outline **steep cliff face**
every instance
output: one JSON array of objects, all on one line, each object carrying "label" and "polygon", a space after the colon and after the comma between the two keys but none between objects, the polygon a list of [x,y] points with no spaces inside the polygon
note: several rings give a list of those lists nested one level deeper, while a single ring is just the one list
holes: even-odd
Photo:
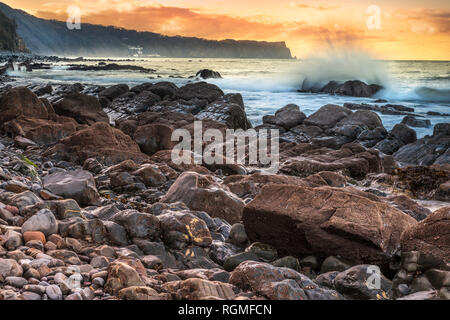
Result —
[{"label": "steep cliff face", "polygon": [[17,35],[16,30],[16,25],[14,21],[10,19],[4,14],[0,10],[0,51],[4,51],[25,52],[26,50],[25,45],[22,39]]},{"label": "steep cliff face", "polygon": [[149,32],[140,32],[119,28],[88,24],[81,24],[81,30],[69,30],[64,22],[41,19],[28,14],[21,10],[13,9],[0,2],[0,10],[17,23],[17,32],[24,41],[26,45],[33,53],[47,55],[82,56],[128,56],[130,47],[143,47],[143,54],[156,54],[167,57],[226,58],[263,58],[286,59],[291,58],[291,53],[284,42],[268,42],[228,40],[216,41],[190,37],[171,37]]}]

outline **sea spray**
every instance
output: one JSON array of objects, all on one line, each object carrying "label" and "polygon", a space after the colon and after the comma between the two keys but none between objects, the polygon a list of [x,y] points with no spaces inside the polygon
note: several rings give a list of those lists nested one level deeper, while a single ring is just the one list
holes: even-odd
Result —
[{"label": "sea spray", "polygon": [[358,49],[348,48],[339,48],[329,47],[321,52],[306,58],[299,66],[298,70],[295,70],[296,77],[299,84],[299,89],[308,90],[320,89],[330,81],[344,82],[350,80],[360,80],[370,84],[376,84],[386,86],[389,82],[389,78],[388,74],[385,70],[383,61],[376,61],[367,53]]}]

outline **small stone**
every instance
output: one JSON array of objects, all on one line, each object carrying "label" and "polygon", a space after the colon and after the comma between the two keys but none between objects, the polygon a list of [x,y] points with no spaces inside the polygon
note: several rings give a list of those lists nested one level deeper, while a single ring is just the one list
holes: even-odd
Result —
[{"label": "small stone", "polygon": [[7,277],[5,280],[5,284],[10,285],[17,288],[21,288],[29,282],[25,279],[21,277],[17,277],[11,276],[13,277]]},{"label": "small stone", "polygon": [[42,232],[38,231],[27,231],[23,233],[23,237],[25,242],[26,243],[33,240],[37,240],[41,242],[41,243],[45,245],[46,244],[46,240],[45,236]]},{"label": "small stone", "polygon": [[50,285],[45,288],[45,292],[49,299],[52,300],[63,300],[63,294],[59,286],[55,285]]},{"label": "small stone", "polygon": [[324,260],[322,264],[320,273],[326,273],[332,271],[344,271],[351,267],[336,257],[332,256],[330,256]]}]

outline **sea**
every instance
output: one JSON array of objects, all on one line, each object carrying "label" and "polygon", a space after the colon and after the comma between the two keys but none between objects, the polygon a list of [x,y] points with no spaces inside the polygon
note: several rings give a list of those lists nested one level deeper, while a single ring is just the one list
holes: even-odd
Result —
[{"label": "sea", "polygon": [[[297,104],[306,115],[312,114],[322,106],[327,104],[362,103],[382,105],[387,103],[374,103],[378,99],[385,99],[390,104],[398,104],[415,108],[415,113],[432,122],[431,128],[415,128],[418,138],[432,134],[434,124],[450,121],[450,116],[428,116],[427,112],[432,111],[450,115],[450,61],[397,61],[375,60],[359,55],[351,56],[341,57],[323,57],[315,59],[294,60],[252,59],[159,58],[134,58],[129,60],[100,57],[96,58],[86,58],[88,62],[61,62],[53,64],[52,69],[29,72],[22,70],[11,71],[9,75],[18,77],[18,81],[27,82],[38,82],[55,84],[62,83],[76,83],[109,85],[124,83],[132,86],[146,82],[170,81],[180,86],[193,81],[201,81],[193,77],[200,69],[211,69],[220,73],[223,78],[205,80],[218,86],[226,93],[242,93],[247,114],[253,125],[261,124],[263,115],[273,114],[278,109],[288,104]],[[385,88],[370,98],[359,98],[298,92],[306,78],[308,83],[325,84],[331,80],[343,81],[348,80],[358,80],[381,85]],[[96,64],[106,59],[119,64],[132,64],[156,70],[151,74],[129,71],[110,71],[104,72],[68,71],[68,64]],[[385,127],[389,130],[396,124],[402,122],[403,116],[379,114]]]}]

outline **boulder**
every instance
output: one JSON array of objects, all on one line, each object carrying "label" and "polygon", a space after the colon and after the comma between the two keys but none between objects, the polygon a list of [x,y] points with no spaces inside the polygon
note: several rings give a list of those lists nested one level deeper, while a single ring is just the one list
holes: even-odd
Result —
[{"label": "boulder", "polygon": [[205,222],[189,212],[167,212],[157,217],[161,224],[162,236],[164,243],[171,248],[176,249],[181,249],[191,244],[196,246],[207,247],[212,243],[212,240],[210,232]]},{"label": "boulder", "polygon": [[11,259],[6,259],[0,258],[0,281],[4,282],[6,278],[9,277],[13,276],[17,277],[21,277],[23,273],[23,269],[22,268],[15,260]]},{"label": "boulder", "polygon": [[150,214],[144,213],[139,212],[135,210],[130,209],[128,210],[120,211],[113,216],[111,220],[123,226],[126,230],[130,238],[157,238],[161,232],[160,225],[158,218]]},{"label": "boulder", "polygon": [[144,301],[151,300],[163,300],[162,296],[156,291],[153,289],[149,287],[141,286],[134,286],[126,288],[125,288],[119,291],[118,296],[119,300],[130,300],[139,301],[146,300]]},{"label": "boulder", "polygon": [[149,125],[139,126],[134,133],[134,139],[139,146],[142,152],[148,155],[152,155],[158,151],[168,149],[172,149],[175,144],[176,143],[171,141],[173,130],[172,128],[166,125],[162,124],[147,124]]},{"label": "boulder", "polygon": [[246,231],[250,240],[269,243],[277,248],[280,254],[299,256],[312,255],[323,258],[333,255],[339,255],[354,264],[363,263],[372,263],[386,267],[389,263],[392,256],[398,251],[400,244],[400,237],[403,231],[417,223],[413,218],[381,201],[375,201],[357,194],[348,189],[344,190],[330,187],[310,188],[288,185],[272,185],[264,186],[254,200],[247,204],[244,210],[243,219]]},{"label": "boulder", "polygon": [[212,217],[217,217],[225,220],[231,223],[236,223],[240,222],[244,206],[244,202],[232,193],[226,188],[216,183],[211,176],[203,175],[193,172],[185,172],[178,177],[161,201],[166,203],[183,202],[192,210],[204,211]]},{"label": "boulder", "polygon": [[233,286],[229,284],[216,281],[210,281],[196,278],[193,278],[182,281],[178,281],[168,282],[162,286],[164,289],[172,293],[173,297],[178,300],[211,300],[209,299],[230,300],[236,296]]},{"label": "boulder", "polygon": [[339,127],[347,125],[355,125],[367,129],[372,130],[378,127],[383,127],[381,119],[375,112],[364,110],[360,110],[362,111],[357,111],[351,114],[340,121],[336,125],[336,127]]},{"label": "boulder", "polygon": [[103,110],[99,100],[95,97],[82,94],[76,93],[74,94],[70,94],[65,96],[60,100],[53,104],[54,109],[57,114],[60,115],[74,118],[78,123],[91,125],[96,122],[104,122],[109,123],[109,117]]},{"label": "boulder", "polygon": [[251,291],[270,300],[341,300],[342,296],[335,291],[321,288],[306,276],[292,269],[275,267],[267,263],[251,261],[247,261],[240,264],[231,274],[230,283],[245,291]]},{"label": "boulder", "polygon": [[361,81],[357,80],[350,81],[346,81],[344,84],[340,84],[334,81],[331,81],[320,90],[320,92],[331,94],[335,94],[340,95],[358,97],[370,97],[372,96],[383,88],[382,86],[374,84],[369,85]]},{"label": "boulder", "polygon": [[387,300],[392,298],[392,282],[382,274],[377,266],[369,265],[356,265],[336,275],[334,281],[334,285],[337,291],[347,297],[354,299],[360,299]]},{"label": "boulder", "polygon": [[300,111],[300,107],[294,104],[290,104],[276,111],[273,121],[277,126],[280,126],[288,130],[291,128],[301,124],[306,119],[306,115]]},{"label": "boulder", "polygon": [[58,232],[58,222],[53,214],[50,210],[46,209],[42,209],[37,213],[33,216],[28,219],[22,226],[22,234],[28,231],[38,231],[42,232],[45,236],[49,236]]},{"label": "boulder", "polygon": [[120,96],[123,94],[127,93],[129,91],[129,87],[125,84],[119,84],[110,87],[99,92],[99,97],[103,97],[111,101]]},{"label": "boulder", "polygon": [[100,197],[97,190],[93,176],[90,172],[83,170],[73,170],[75,171],[57,172],[44,177],[43,182],[44,188],[59,196],[60,196],[66,199],[75,199],[79,205],[83,206],[96,205],[100,205]]},{"label": "boulder", "polygon": [[440,164],[446,164],[450,163],[450,123],[441,123],[435,125],[432,136],[427,136],[416,141],[403,146],[394,154],[395,160],[405,164],[425,165]]},{"label": "boulder", "polygon": [[369,173],[378,173],[382,172],[382,161],[377,150],[369,149],[365,149],[360,144],[344,144],[339,150],[331,150],[328,148],[317,148],[309,144],[291,145],[282,148],[280,154],[281,162],[280,171],[286,174],[305,177],[323,171],[338,171],[342,170],[347,171],[350,176],[354,178],[363,178]]},{"label": "boulder", "polygon": [[205,100],[210,103],[216,100],[220,97],[224,95],[223,91],[215,85],[204,82],[197,82],[195,83],[190,83],[178,89],[175,95],[176,98],[181,99],[187,101],[195,99],[201,100]]},{"label": "boulder", "polygon": [[44,104],[32,91],[25,87],[17,87],[8,90],[0,96],[0,125],[15,118],[22,117],[42,119],[48,119],[49,114]]},{"label": "boulder", "polygon": [[203,79],[218,78],[222,78],[221,74],[218,72],[208,69],[202,69],[196,73],[196,77],[199,77]]},{"label": "boulder", "polygon": [[425,219],[413,226],[412,226],[403,233],[401,239],[401,248],[403,252],[416,251],[420,252],[420,254],[435,261],[437,266],[450,270],[450,207],[444,207],[434,212]]},{"label": "boulder", "polygon": [[68,137],[63,139],[57,144],[46,151],[43,155],[54,158],[79,163],[81,166],[87,158],[94,158],[103,164],[108,165],[116,164],[129,159],[139,162],[142,162],[148,159],[146,155],[141,152],[138,145],[130,137],[119,130],[111,127],[107,124],[102,122],[98,122],[91,126],[75,133]]},{"label": "boulder", "polygon": [[304,122],[307,125],[313,126],[317,126],[323,129],[328,129],[334,127],[338,122],[352,114],[352,111],[344,107],[339,106],[337,105],[329,104],[324,106],[323,106],[317,111],[305,119]]},{"label": "boulder", "polygon": [[120,261],[115,261],[109,265],[108,270],[108,274],[105,286],[105,291],[111,294],[116,295],[123,289],[135,286],[144,286],[144,283],[141,278],[137,271],[132,267],[125,263]]},{"label": "boulder", "polygon": [[410,127],[426,128],[430,128],[431,126],[431,121],[427,119],[418,119],[414,116],[405,116],[402,121],[401,123],[409,126]]},{"label": "boulder", "polygon": [[239,105],[235,103],[230,103],[223,99],[220,99],[210,104],[203,110],[196,114],[196,118],[199,120],[203,120],[207,119],[214,120],[218,122],[225,123],[228,128],[236,130],[241,129],[246,130],[251,128],[252,126],[250,122],[247,117],[244,107]]}]

